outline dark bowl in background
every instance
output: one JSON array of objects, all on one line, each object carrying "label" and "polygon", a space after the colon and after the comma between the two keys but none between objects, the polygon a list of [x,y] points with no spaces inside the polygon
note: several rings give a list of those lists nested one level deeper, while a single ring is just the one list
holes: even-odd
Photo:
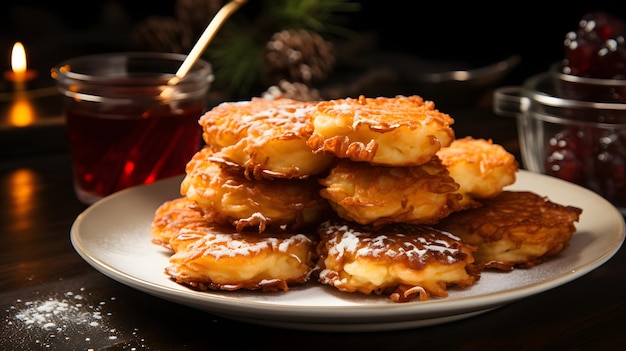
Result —
[{"label": "dark bowl in background", "polygon": [[436,107],[444,112],[475,107],[486,97],[491,98],[491,91],[501,83],[521,61],[520,56],[515,55],[483,65],[472,64],[459,60],[427,59],[403,53],[376,51],[371,53],[347,55],[339,64],[329,85],[322,88],[323,98],[334,99],[364,95],[368,97],[403,95],[418,95],[435,103]]}]

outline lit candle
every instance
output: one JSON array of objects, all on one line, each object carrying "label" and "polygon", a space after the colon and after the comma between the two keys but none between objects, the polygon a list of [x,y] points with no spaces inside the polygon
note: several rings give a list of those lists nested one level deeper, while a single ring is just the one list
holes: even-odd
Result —
[{"label": "lit candle", "polygon": [[36,71],[28,69],[25,50],[23,44],[19,42],[14,44],[11,56],[11,64],[12,70],[5,72],[5,78],[13,83],[14,92],[12,104],[8,112],[8,121],[12,126],[21,127],[29,125],[33,123],[35,118],[35,108],[32,104],[29,94],[25,89],[26,82],[34,79],[37,75]]},{"label": "lit candle", "polygon": [[16,42],[13,47],[11,55],[11,64],[12,70],[5,73],[5,78],[8,80],[13,82],[15,91],[20,91],[24,90],[25,86],[25,82],[34,79],[37,75],[36,71],[27,69],[27,62],[25,50],[23,44],[20,42]]}]

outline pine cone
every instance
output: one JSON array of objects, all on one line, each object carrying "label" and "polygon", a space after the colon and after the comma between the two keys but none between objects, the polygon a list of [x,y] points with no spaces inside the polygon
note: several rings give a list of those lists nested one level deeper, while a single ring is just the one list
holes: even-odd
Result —
[{"label": "pine cone", "polygon": [[299,101],[317,101],[321,100],[320,94],[318,90],[310,87],[302,83],[294,82],[290,82],[282,79],[277,85],[270,86],[262,95],[265,99],[275,99],[281,97]]},{"label": "pine cone", "polygon": [[204,31],[212,19],[217,13],[225,2],[221,0],[177,0],[175,6],[175,18],[188,27],[191,31],[193,38],[197,39]]},{"label": "pine cone", "polygon": [[131,36],[131,40],[134,46],[140,50],[179,53],[187,53],[193,45],[192,35],[188,27],[177,20],[169,17],[152,16],[147,18],[138,24],[133,30]]},{"label": "pine cone", "polygon": [[317,33],[307,30],[284,30],[274,34],[266,46],[265,66],[267,79],[269,84],[276,84],[282,80],[294,82],[300,82],[309,85],[314,85],[325,81],[334,67],[335,59],[332,44]]}]

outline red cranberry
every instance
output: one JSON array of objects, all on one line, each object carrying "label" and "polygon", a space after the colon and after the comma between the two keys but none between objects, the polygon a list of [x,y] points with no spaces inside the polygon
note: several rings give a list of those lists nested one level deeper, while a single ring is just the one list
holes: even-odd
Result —
[{"label": "red cranberry", "polygon": [[596,61],[597,57],[596,53],[599,49],[599,45],[593,39],[587,38],[584,35],[580,36],[575,32],[571,32],[566,35],[566,38],[564,44],[566,48],[564,64],[563,69],[563,73],[579,76],[588,76],[592,70],[593,67],[597,65]]},{"label": "red cranberry", "polygon": [[622,79],[626,78],[625,68],[626,64],[626,47],[624,40],[626,23],[621,19],[605,12],[593,12],[585,15],[581,20],[577,29],[566,34],[564,42],[564,48],[563,73],[592,78],[605,78]]},{"label": "red cranberry", "polygon": [[579,29],[594,33],[598,36],[599,40],[604,41],[611,38],[624,34],[626,26],[623,20],[609,13],[601,11],[596,11],[584,15],[579,23]]},{"label": "red cranberry", "polygon": [[608,131],[599,136],[597,143],[597,154],[595,160],[595,174],[600,182],[600,187],[599,192],[611,197],[617,196],[620,192],[626,197],[626,163],[626,132],[619,133],[614,131]]},{"label": "red cranberry", "polygon": [[626,206],[626,129],[610,130],[589,127],[585,128],[577,128],[571,127],[560,131],[550,138],[547,148],[545,164],[547,174],[584,186],[598,193],[619,206]]},{"label": "red cranberry", "polygon": [[583,174],[583,165],[584,161],[581,151],[580,138],[577,134],[577,129],[570,128],[562,131],[550,138],[548,145],[547,159],[545,165],[547,175],[548,174],[578,184],[582,184],[584,179]]},{"label": "red cranberry", "polygon": [[614,38],[608,39],[604,42],[598,53],[596,60],[596,68],[591,70],[592,75],[597,78],[612,79],[626,79],[626,47],[623,36],[619,36]]}]

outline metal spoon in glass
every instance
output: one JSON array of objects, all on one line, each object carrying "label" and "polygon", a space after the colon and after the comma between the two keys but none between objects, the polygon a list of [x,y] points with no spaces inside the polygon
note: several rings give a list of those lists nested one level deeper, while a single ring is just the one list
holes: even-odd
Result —
[{"label": "metal spoon in glass", "polygon": [[[230,16],[244,4],[248,0],[232,0],[223,6],[214,17],[208,25],[179,68],[174,77],[173,77],[168,81],[168,85],[171,86],[175,85],[181,81],[189,71],[195,62],[197,61],[223,24]],[[166,97],[170,94],[172,89],[168,87],[161,92],[161,96]]]}]

